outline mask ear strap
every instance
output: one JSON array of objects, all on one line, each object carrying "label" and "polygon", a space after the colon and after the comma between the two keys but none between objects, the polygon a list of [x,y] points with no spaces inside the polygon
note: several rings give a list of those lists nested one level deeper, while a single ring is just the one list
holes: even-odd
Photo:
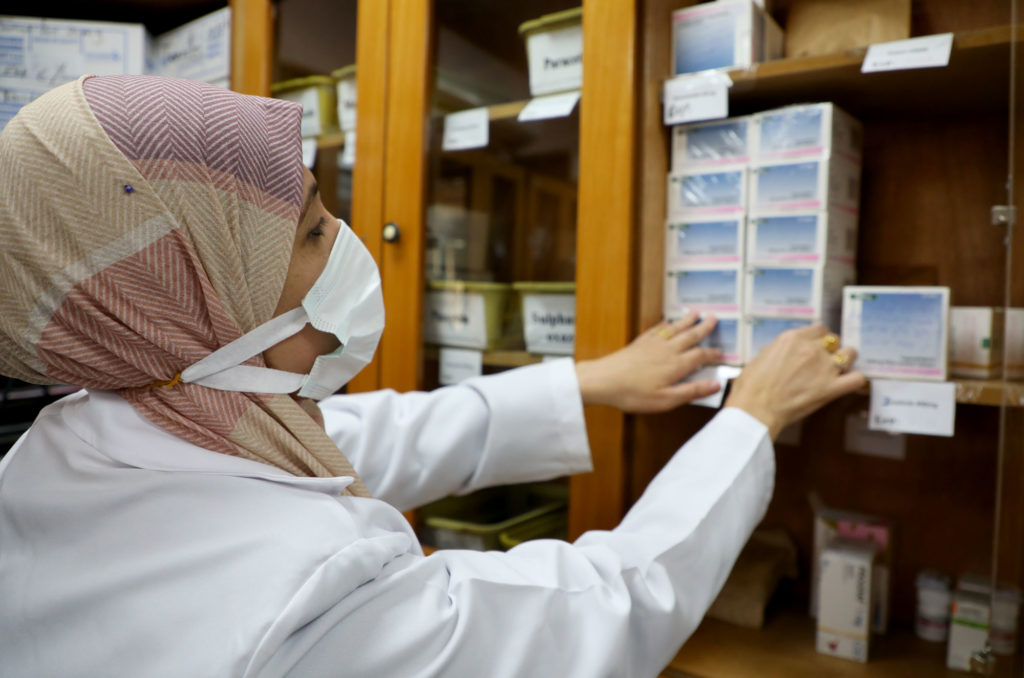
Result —
[{"label": "mask ear strap", "polygon": [[[211,384],[211,376],[220,374],[232,368],[243,367],[242,363],[283,340],[299,332],[307,323],[307,314],[301,306],[270,320],[235,340],[221,347],[187,368],[181,374],[181,380],[186,383],[199,383],[217,388]],[[250,367],[262,372],[268,368]],[[236,388],[226,389],[221,390],[242,390]],[[306,375],[296,375],[301,379]]]},{"label": "mask ear strap", "polygon": [[307,375],[269,368],[244,365],[237,365],[220,372],[195,380],[191,383],[218,390],[248,393],[292,393],[302,388],[306,384]]}]

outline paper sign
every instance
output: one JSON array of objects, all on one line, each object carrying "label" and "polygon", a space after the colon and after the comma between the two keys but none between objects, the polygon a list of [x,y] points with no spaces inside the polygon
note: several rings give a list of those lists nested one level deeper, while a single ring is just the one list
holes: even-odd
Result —
[{"label": "paper sign", "polygon": [[516,119],[520,122],[566,117],[571,114],[580,98],[580,90],[564,93],[533,98],[522,110]]},{"label": "paper sign", "polygon": [[860,71],[864,73],[923,68],[943,67],[948,65],[953,41],[953,33],[942,34],[871,45],[868,49]]},{"label": "paper sign", "polygon": [[871,387],[869,429],[877,430],[952,437],[954,430],[956,385],[950,382],[930,383],[926,382],[883,380],[872,380]]},{"label": "paper sign", "polygon": [[487,147],[489,140],[489,115],[487,107],[483,107],[445,115],[442,146],[443,151],[453,151]]},{"label": "paper sign", "polygon": [[439,361],[440,365],[439,382],[443,385],[449,385],[458,383],[466,379],[482,375],[482,352],[477,350],[442,347],[439,353]]},{"label": "paper sign", "polygon": [[424,298],[424,340],[429,343],[470,348],[485,348],[487,341],[485,304],[483,295],[478,293],[467,293],[452,291],[427,292]]},{"label": "paper sign", "polygon": [[845,449],[849,452],[900,460],[905,459],[906,445],[906,437],[901,434],[884,431],[873,431],[868,426],[868,417],[866,412],[848,415],[845,424]]},{"label": "paper sign", "polygon": [[732,366],[707,366],[696,371],[682,381],[689,382],[711,379],[719,381],[720,389],[714,394],[693,400],[689,404],[713,408],[717,408],[721,406],[728,381],[737,377],[742,372],[740,368]]},{"label": "paper sign", "polygon": [[312,169],[315,165],[317,150],[317,138],[309,138],[307,139],[302,139],[302,152],[303,164],[308,168]]},{"label": "paper sign", "polygon": [[728,75],[717,71],[708,71],[694,74],[680,75],[665,82],[663,95],[664,117],[664,125],[674,125],[694,121],[724,118],[728,117],[728,89],[733,84]]},{"label": "paper sign", "polygon": [[344,143],[341,155],[339,159],[339,168],[349,168],[353,167],[355,162],[356,140],[356,131],[344,132]]},{"label": "paper sign", "polygon": [[571,294],[525,294],[523,298],[523,314],[524,336],[527,351],[531,353],[569,355],[574,354],[575,322],[575,296]]}]

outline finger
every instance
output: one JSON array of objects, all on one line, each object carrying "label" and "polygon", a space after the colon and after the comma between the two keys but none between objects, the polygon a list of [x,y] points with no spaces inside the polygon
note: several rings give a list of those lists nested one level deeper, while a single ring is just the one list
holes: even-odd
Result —
[{"label": "finger", "polygon": [[863,374],[857,371],[841,374],[829,387],[826,392],[828,402],[846,394],[855,392],[865,386],[867,381]]},{"label": "finger", "polygon": [[827,327],[820,323],[814,323],[808,326],[791,330],[798,336],[802,338],[813,339],[820,339],[827,335],[829,331]]},{"label": "finger", "polygon": [[675,339],[682,349],[685,350],[697,345],[711,334],[717,325],[717,318],[713,315],[709,315],[698,324],[679,334]]},{"label": "finger", "polygon": [[840,371],[844,371],[854,364],[856,357],[856,351],[850,347],[843,347],[831,354],[830,358],[834,364]]},{"label": "finger", "polygon": [[684,376],[689,374],[704,366],[716,363],[721,361],[723,354],[722,350],[718,348],[702,347],[695,347],[686,351],[680,355],[680,368],[685,371]]},{"label": "finger", "polygon": [[712,395],[720,390],[721,386],[717,380],[709,379],[690,382],[683,382],[666,388],[662,391],[672,403],[672,407],[690,402],[696,399]]},{"label": "finger", "polygon": [[665,338],[671,338],[691,327],[699,320],[699,314],[694,311],[687,311],[682,317],[669,323],[667,327],[669,335]]}]

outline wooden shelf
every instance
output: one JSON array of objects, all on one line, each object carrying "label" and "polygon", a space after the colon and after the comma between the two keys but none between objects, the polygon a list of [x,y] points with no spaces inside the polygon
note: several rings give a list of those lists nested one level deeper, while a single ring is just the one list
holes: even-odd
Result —
[{"label": "wooden shelf", "polygon": [[[949,379],[956,384],[956,399],[957,403],[991,406],[1001,406],[1005,400],[1008,407],[1024,407],[1024,382],[1004,382],[1000,380]],[[869,387],[865,387],[859,392],[864,395],[870,395]]]},{"label": "wooden shelf", "polygon": [[345,139],[345,134],[342,132],[336,132],[322,135],[317,138],[317,146],[318,150],[325,149],[339,149],[344,147]]},{"label": "wooden shelf", "polygon": [[956,114],[966,112],[1007,112],[1008,106],[1010,51],[1012,32],[1010,25],[956,33],[949,64],[945,67],[862,74],[860,70],[866,50],[862,48],[829,55],[775,60],[728,72],[734,83],[730,91],[731,115],[807,101],[833,101],[855,114],[862,116],[883,112],[889,114],[895,112]]},{"label": "wooden shelf", "polygon": [[[483,365],[487,367],[513,368],[542,362],[542,356],[529,353],[522,350],[485,350],[483,354]],[[439,346],[426,346],[425,358],[435,360],[439,357]]]},{"label": "wooden shelf", "polygon": [[[857,677],[886,678],[958,678],[967,674],[945,668],[946,644],[923,641],[906,631],[893,631],[884,636],[872,638],[868,663],[863,664],[822,655],[815,651],[815,622],[804,611],[793,609],[779,612],[770,618],[762,630],[744,628],[707,618],[666,669],[664,676],[682,675],[698,678],[837,678]],[[996,677],[1013,676],[1013,657],[999,657]]]}]

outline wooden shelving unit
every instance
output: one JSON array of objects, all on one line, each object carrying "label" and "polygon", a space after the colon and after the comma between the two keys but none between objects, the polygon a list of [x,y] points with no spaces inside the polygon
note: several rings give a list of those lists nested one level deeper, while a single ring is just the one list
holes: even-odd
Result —
[{"label": "wooden shelving unit", "polygon": [[[513,368],[538,363],[543,360],[542,356],[533,354],[520,350],[488,350],[483,352],[483,363],[484,367],[507,368]],[[425,359],[430,360],[437,360],[439,356],[439,346],[428,346],[425,350]]]}]

